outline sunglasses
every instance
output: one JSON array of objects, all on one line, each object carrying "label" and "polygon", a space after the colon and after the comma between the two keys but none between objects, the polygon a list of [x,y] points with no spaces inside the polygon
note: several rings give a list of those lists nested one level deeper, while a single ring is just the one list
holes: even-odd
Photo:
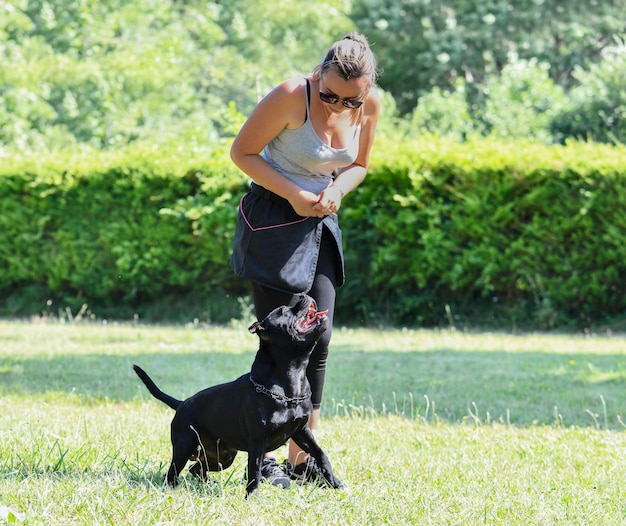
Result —
[{"label": "sunglasses", "polygon": [[351,99],[347,98],[341,99],[338,97],[329,94],[319,90],[319,96],[321,100],[325,103],[330,104],[335,104],[340,101],[344,107],[351,109],[356,109],[360,107],[365,102],[362,100]]}]

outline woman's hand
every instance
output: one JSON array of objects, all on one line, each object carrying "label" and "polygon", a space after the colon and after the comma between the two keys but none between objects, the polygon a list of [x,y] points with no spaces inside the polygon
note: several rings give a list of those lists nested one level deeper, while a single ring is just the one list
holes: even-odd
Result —
[{"label": "woman's hand", "polygon": [[336,212],[339,208],[341,201],[341,193],[336,187],[334,191],[329,191],[330,186],[319,195],[303,190],[298,190],[290,194],[287,199],[297,214],[303,217],[323,217]]},{"label": "woman's hand", "polygon": [[328,215],[337,212],[341,205],[342,199],[344,195],[342,191],[336,186],[331,185],[324,190],[319,196],[318,201],[313,207],[314,211],[322,216]]}]

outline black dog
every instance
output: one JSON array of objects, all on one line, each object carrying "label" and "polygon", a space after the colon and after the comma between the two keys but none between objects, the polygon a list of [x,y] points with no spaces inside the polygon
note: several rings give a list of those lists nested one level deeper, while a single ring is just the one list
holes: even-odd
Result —
[{"label": "black dog", "polygon": [[321,334],[328,328],[327,312],[317,312],[316,302],[308,296],[303,296],[294,307],[283,306],[274,310],[263,320],[252,325],[249,330],[260,337],[260,346],[250,372],[231,382],[214,386],[201,391],[182,402],[162,392],[144,371],[135,364],[134,369],[152,395],[177,411],[171,424],[172,458],[166,480],[171,485],[176,485],[178,477],[188,460],[197,461],[190,469],[191,474],[207,478],[207,472],[225,469],[231,465],[238,451],[248,451],[248,474],[246,497],[258,491],[264,454],[281,446],[290,438],[301,448],[315,459],[328,485],[334,488],[341,488],[342,484],[334,475],[328,458],[317,443],[307,424],[312,411],[309,383],[305,374],[310,355]]}]

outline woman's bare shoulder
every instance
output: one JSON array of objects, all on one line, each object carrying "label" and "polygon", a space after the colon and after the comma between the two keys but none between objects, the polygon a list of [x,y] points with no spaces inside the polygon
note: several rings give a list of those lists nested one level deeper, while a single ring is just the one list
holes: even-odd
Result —
[{"label": "woman's bare shoulder", "polygon": [[281,82],[269,93],[279,98],[294,98],[301,96],[304,91],[306,83],[306,78],[301,76],[299,77],[292,77]]},{"label": "woman's bare shoulder", "polygon": [[300,126],[304,115],[306,78],[301,76],[291,78],[283,81],[276,86],[266,97],[265,103],[274,111],[278,112],[285,116],[288,123],[287,127],[291,128]]},{"label": "woman's bare shoulder", "polygon": [[366,100],[366,105],[373,109],[379,108],[381,103],[381,97],[380,93],[376,87],[374,87],[369,90]]}]

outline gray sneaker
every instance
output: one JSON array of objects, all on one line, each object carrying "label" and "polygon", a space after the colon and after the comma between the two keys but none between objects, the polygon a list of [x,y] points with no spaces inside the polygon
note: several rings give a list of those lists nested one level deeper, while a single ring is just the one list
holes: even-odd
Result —
[{"label": "gray sneaker", "polygon": [[310,484],[322,487],[328,487],[328,483],[325,479],[321,469],[313,457],[309,456],[306,461],[299,464],[294,467],[287,463],[287,470],[291,478],[299,484]]},{"label": "gray sneaker", "polygon": [[261,470],[262,481],[266,481],[274,485],[283,487],[284,489],[288,489],[291,484],[291,480],[289,476],[283,468],[283,465],[278,463],[275,459],[267,457],[263,459]]}]

